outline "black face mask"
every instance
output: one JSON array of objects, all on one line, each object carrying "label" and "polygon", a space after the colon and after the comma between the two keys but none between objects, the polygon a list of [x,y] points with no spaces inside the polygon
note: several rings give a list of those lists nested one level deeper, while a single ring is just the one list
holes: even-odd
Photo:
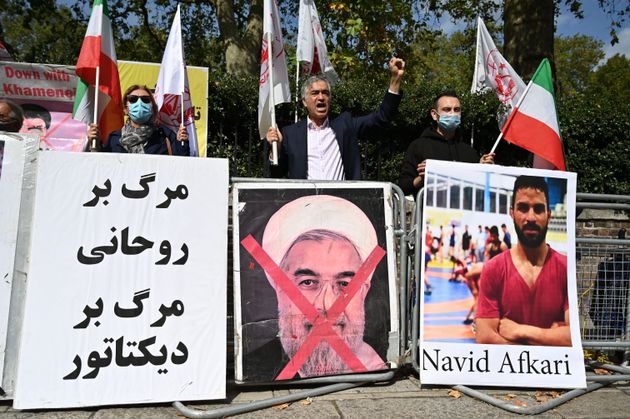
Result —
[{"label": "black face mask", "polygon": [[13,119],[10,119],[6,120],[0,120],[0,131],[13,132],[18,132],[20,129],[22,124],[20,124],[17,120]]}]

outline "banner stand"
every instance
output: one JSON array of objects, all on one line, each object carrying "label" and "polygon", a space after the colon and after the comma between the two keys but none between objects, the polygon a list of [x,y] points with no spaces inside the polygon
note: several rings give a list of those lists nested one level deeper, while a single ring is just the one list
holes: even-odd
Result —
[{"label": "banner stand", "polygon": [[[399,338],[400,352],[398,368],[380,373],[372,373],[341,375],[324,377],[309,378],[278,383],[267,383],[266,385],[282,387],[318,384],[326,384],[324,386],[295,393],[289,395],[271,398],[241,405],[236,405],[214,410],[201,411],[197,409],[192,409],[178,401],[172,404],[175,409],[184,416],[192,418],[210,418],[230,416],[249,412],[270,407],[275,405],[297,401],[310,397],[315,397],[368,384],[391,381],[399,367],[408,363],[408,347],[409,341],[407,335],[407,239],[405,197],[400,188],[392,184],[394,236],[398,239],[395,260],[398,268],[396,272],[398,284],[399,300]],[[232,178],[230,183],[241,182],[288,182],[303,183],[304,181],[295,181],[280,179]],[[318,185],[327,181],[317,181]],[[237,384],[237,386],[247,386],[247,384]]]},{"label": "banner stand", "polygon": [[[600,368],[613,372],[613,375],[587,375],[587,387],[582,389],[573,389],[550,401],[531,406],[518,406],[512,403],[494,397],[465,385],[454,385],[452,389],[509,412],[524,415],[536,415],[558,407],[563,404],[575,398],[606,386],[614,382],[630,380],[630,370],[626,361],[625,366],[608,365],[592,361],[586,364],[587,369],[594,368]],[[420,235],[423,210],[425,188],[418,190],[412,212],[413,216],[409,234],[416,234],[411,240],[415,245],[411,262],[413,267],[415,282],[415,289],[410,297],[415,301],[412,312],[411,327],[411,348],[412,366],[416,373],[420,376],[419,351],[420,308],[419,300],[422,296],[422,287],[419,282],[421,265],[422,244]],[[594,197],[589,194],[578,194],[576,207],[597,208],[609,208],[615,205],[620,208],[630,209],[630,203],[617,204],[605,203],[579,203],[581,197],[587,200]],[[583,348],[626,348],[630,348],[630,342],[589,342],[583,340]],[[630,247],[630,240],[615,240],[576,238],[576,244],[613,244],[611,242],[624,247]],[[620,196],[600,195],[601,200],[605,201],[615,198],[622,201],[626,201],[630,199]]]}]

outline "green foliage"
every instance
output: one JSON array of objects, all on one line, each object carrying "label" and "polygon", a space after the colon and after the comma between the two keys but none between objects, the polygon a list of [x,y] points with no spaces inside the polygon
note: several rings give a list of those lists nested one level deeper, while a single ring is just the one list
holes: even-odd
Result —
[{"label": "green foliage", "polygon": [[624,56],[616,55],[610,58],[591,75],[588,88],[589,93],[596,97],[600,98],[614,107],[616,103],[625,104],[630,103],[630,59]]},{"label": "green foliage", "polygon": [[589,36],[583,35],[576,35],[568,37],[556,37],[554,44],[554,56],[556,68],[556,78],[559,89],[558,95],[567,96],[571,96],[585,90],[592,72],[599,62],[604,58],[603,43]]},{"label": "green foliage", "polygon": [[[387,130],[373,132],[361,141],[363,173],[365,179],[396,181],[405,149],[431,122],[429,112],[434,97],[446,88],[460,92],[463,108],[463,139],[474,137],[474,145],[481,154],[490,150],[499,132],[496,120],[498,102],[493,94],[473,95],[468,93],[473,70],[474,50],[474,19],[480,14],[495,37],[502,24],[493,20],[503,11],[503,4],[494,0],[394,0],[387,2],[360,0],[320,2],[318,8],[332,60],[343,82],[334,88],[332,110],[335,115],[347,109],[357,116],[376,110],[387,86],[386,61],[395,53],[407,60],[405,95],[399,114]],[[561,89],[557,105],[569,169],[578,172],[578,186],[581,191],[629,194],[630,119],[630,59],[617,55],[595,69],[602,56],[602,45],[588,37],[576,36],[556,40],[556,68]],[[0,0],[0,34],[19,61],[70,64],[76,63],[91,8],[91,1],[62,2],[58,0]],[[258,77],[238,77],[216,72],[211,75],[209,90],[208,155],[230,158],[232,176],[261,176],[265,158],[257,127]],[[109,4],[118,57],[122,59],[160,62],[176,5],[173,0],[110,0]],[[226,36],[218,30],[217,11],[218,6],[232,6],[235,32],[245,38],[253,7],[260,1],[189,0],[182,9],[183,31],[188,64],[208,66],[213,70],[226,67]],[[298,1],[279,1],[283,11],[290,74],[295,74],[294,38],[297,33],[296,20]],[[449,36],[427,29],[430,20],[446,13],[471,25],[466,31]],[[524,165],[528,153],[503,141],[497,149],[497,164]],[[615,0],[597,0],[615,23],[623,22],[630,7],[614,9]],[[277,107],[277,124],[284,126],[294,121],[295,103]],[[563,3],[579,18],[583,0],[555,0],[556,9]]]},{"label": "green foliage", "polygon": [[16,1],[2,1],[4,7],[0,7],[0,35],[3,35],[8,47],[15,58],[20,61],[68,64],[75,64],[80,51],[85,31],[85,26],[77,25],[77,18],[71,9],[63,5],[58,5],[52,1],[42,1],[40,7],[34,8],[26,8],[26,2]]},{"label": "green foliage", "polygon": [[578,190],[586,192],[597,193],[630,194],[630,179],[628,175],[630,171],[630,138],[628,134],[630,130],[630,120],[626,117],[630,112],[630,102],[610,101],[607,97],[587,93],[558,102],[559,119],[568,165],[568,170],[578,172]]},{"label": "green foliage", "polygon": [[[578,173],[578,191],[597,193],[630,194],[630,158],[630,137],[630,120],[626,117],[630,112],[630,100],[621,101],[589,91],[559,99],[557,105],[568,168]],[[257,127],[258,84],[256,78],[243,78],[215,74],[210,84],[209,105],[209,156],[230,158],[231,176],[262,176],[264,162],[267,157],[263,155],[263,142],[259,137]],[[442,84],[424,80],[417,83],[404,85],[404,97],[397,116],[388,129],[373,131],[360,140],[363,179],[397,182],[405,149],[431,122],[429,113],[435,96],[443,90]],[[463,109],[463,137],[467,142],[474,131],[474,147],[482,154],[491,149],[499,133],[496,116],[499,103],[493,93],[477,95],[459,91]],[[366,114],[378,108],[387,86],[386,75],[384,71],[381,77],[358,77],[346,80],[333,89],[332,115],[336,115],[347,110],[356,115]],[[502,140],[497,149],[496,163],[504,165],[526,166],[529,153]],[[285,126],[294,122],[295,103],[277,106],[278,125]]]}]

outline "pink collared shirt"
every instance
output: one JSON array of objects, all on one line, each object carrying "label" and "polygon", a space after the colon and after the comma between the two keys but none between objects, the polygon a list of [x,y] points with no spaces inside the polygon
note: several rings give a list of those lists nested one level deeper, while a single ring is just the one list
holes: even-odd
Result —
[{"label": "pink collared shirt", "polygon": [[330,126],[328,117],[321,127],[317,127],[308,117],[307,119],[307,179],[316,180],[345,180],[345,173],[342,159],[335,133]]}]

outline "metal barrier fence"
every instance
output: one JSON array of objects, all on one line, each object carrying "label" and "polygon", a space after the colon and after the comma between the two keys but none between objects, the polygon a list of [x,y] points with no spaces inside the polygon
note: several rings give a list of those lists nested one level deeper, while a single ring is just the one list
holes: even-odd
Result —
[{"label": "metal barrier fence", "polygon": [[578,294],[578,300],[583,347],[602,349],[613,349],[630,348],[630,324],[628,320],[630,312],[630,295],[629,291],[630,277],[630,240],[604,239],[592,239],[584,238],[578,240],[576,244],[576,254]]},{"label": "metal barrier fence", "polygon": [[[630,240],[576,237],[576,275],[582,344],[583,348],[625,350],[625,360],[623,366],[604,364],[593,361],[587,362],[587,367],[608,369],[615,375],[587,375],[587,388],[569,391],[558,398],[536,406],[526,407],[516,406],[464,385],[453,386],[456,390],[510,412],[524,414],[538,414],[558,406],[574,398],[600,388],[613,382],[630,380],[630,370],[627,366],[630,356]],[[408,270],[411,291],[408,300],[413,302],[410,324],[409,348],[412,356],[411,362],[415,371],[420,374],[419,358],[420,300],[422,296],[422,288],[420,270],[423,252],[421,239],[422,225],[422,207],[424,188],[417,193],[413,210],[408,242],[413,244]],[[624,210],[630,211],[630,196],[577,193],[576,209]]]},{"label": "metal barrier fence", "polygon": [[[211,418],[222,417],[245,413],[273,406],[278,404],[287,403],[373,383],[390,381],[394,378],[395,368],[381,373],[368,373],[311,378],[298,380],[284,381],[280,383],[268,383],[264,386],[301,386],[317,384],[323,384],[323,386],[290,394],[290,395],[266,399],[243,405],[236,405],[214,410],[202,411],[190,408],[180,402],[174,402],[173,406],[184,416],[194,418]],[[407,239],[406,212],[405,195],[397,185],[391,184],[392,194],[394,236],[397,240],[396,253],[397,278],[399,297],[399,353],[398,368],[405,363],[405,355],[407,347],[408,322],[407,285]],[[287,183],[316,184],[320,187],[329,183],[332,187],[335,182],[327,181],[311,182],[300,180],[248,178],[233,178],[230,183]],[[255,387],[257,384],[233,384],[236,386]],[[359,185],[364,182],[347,182],[343,184],[353,183]],[[228,333],[235,329],[228,326]],[[233,310],[227,317],[233,316]],[[233,226],[234,220],[231,220]]]}]

